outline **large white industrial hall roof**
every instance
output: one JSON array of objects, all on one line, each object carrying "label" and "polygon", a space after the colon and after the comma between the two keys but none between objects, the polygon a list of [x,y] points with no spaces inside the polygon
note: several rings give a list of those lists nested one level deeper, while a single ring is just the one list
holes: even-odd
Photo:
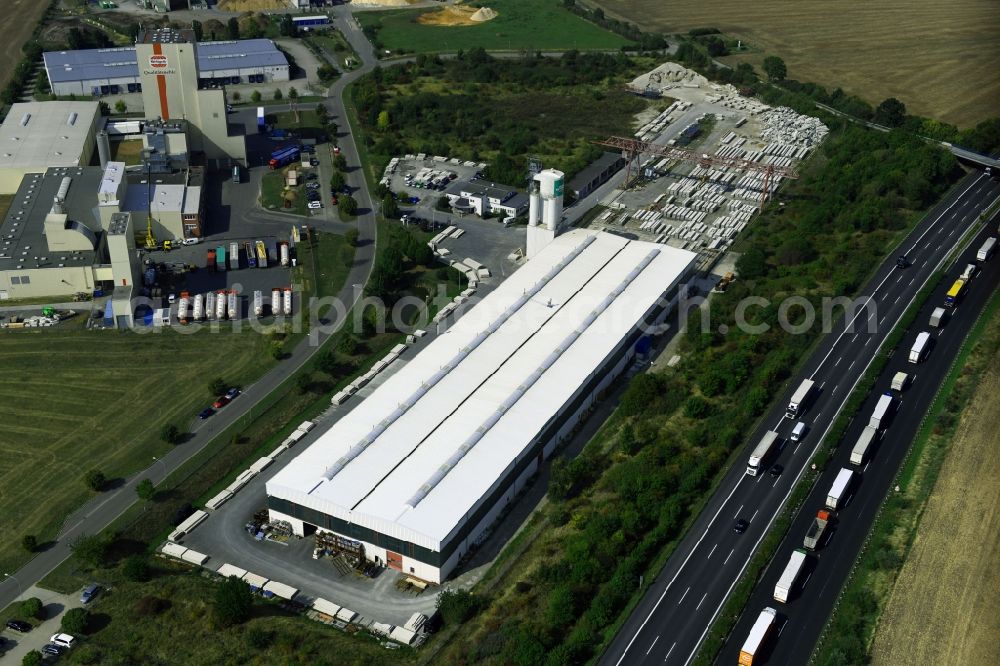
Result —
[{"label": "large white industrial hall roof", "polygon": [[558,237],[323,434],[267,483],[268,494],[439,552],[466,518],[528,450],[534,440],[655,305],[663,293],[676,286],[696,260],[692,252],[599,232],[575,230]]}]

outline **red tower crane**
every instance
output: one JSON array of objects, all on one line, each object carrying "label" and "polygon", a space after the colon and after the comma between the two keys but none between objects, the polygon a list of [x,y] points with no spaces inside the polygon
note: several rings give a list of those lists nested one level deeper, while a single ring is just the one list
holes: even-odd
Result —
[{"label": "red tower crane", "polygon": [[679,161],[694,162],[703,168],[716,167],[724,167],[763,174],[763,196],[760,203],[761,209],[770,196],[774,176],[779,175],[786,178],[798,178],[797,172],[790,168],[758,163],[740,158],[703,154],[681,148],[653,143],[625,137],[612,136],[606,139],[593,142],[599,145],[618,150],[624,154],[626,161],[626,171],[625,184],[629,182],[631,164],[641,154],[649,154]]}]

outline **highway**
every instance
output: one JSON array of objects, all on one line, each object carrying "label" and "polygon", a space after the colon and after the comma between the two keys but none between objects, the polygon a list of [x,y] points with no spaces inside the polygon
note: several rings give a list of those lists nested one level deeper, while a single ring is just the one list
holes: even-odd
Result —
[{"label": "highway", "polygon": [[[783,664],[803,660],[813,649],[866,538],[883,499],[894,488],[896,475],[924,417],[970,330],[1000,282],[1000,257],[995,256],[988,262],[976,262],[976,251],[987,237],[998,235],[995,217],[962,254],[923,307],[877,380],[876,389],[861,407],[831,461],[792,524],[774,559],[765,571],[720,658],[721,663],[736,664],[741,646],[760,610],[767,606],[777,609],[779,638],[766,644],[765,663]],[[861,472],[861,478],[852,486],[846,506],[838,510],[835,533],[825,534],[817,553],[810,557],[787,604],[776,603],[772,598],[775,584],[794,549],[802,547],[802,539],[816,511],[822,507],[835,475],[843,466]],[[901,395],[897,410],[873,453],[868,454],[861,469],[848,463],[852,448],[867,422],[881,391],[888,390],[893,376],[898,371],[913,374],[913,382]],[[945,326],[936,330],[928,326],[931,310],[944,304],[944,295],[968,263],[978,263],[980,268],[959,306],[953,309]],[[920,331],[930,331],[934,344],[925,361],[917,365],[909,363],[907,356]]]},{"label": "highway", "polygon": [[[713,621],[770,527],[843,405],[872,360],[876,350],[911,303],[914,297],[984,209],[1000,196],[1000,185],[977,172],[964,178],[911,231],[898,248],[911,262],[907,268],[896,267],[896,251],[881,264],[861,291],[865,306],[825,336],[747,441],[745,449],[663,569],[658,574],[599,662],[605,665],[649,663],[687,664],[692,660]],[[776,430],[784,443],[778,455],[770,461],[784,465],[784,473],[775,478],[766,473],[752,478],[744,472],[749,452],[767,430]],[[795,420],[785,417],[785,408],[793,392],[804,378],[812,378],[819,389],[803,419],[810,429],[802,442],[795,444],[787,440]],[[732,528],[738,517],[750,522],[745,534],[736,534]],[[818,590],[832,598],[837,590]],[[808,650],[796,652],[800,659]]]}]

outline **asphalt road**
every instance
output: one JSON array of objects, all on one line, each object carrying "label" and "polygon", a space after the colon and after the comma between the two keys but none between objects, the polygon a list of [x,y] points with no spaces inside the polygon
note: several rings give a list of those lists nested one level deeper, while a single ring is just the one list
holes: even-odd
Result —
[{"label": "asphalt road", "polygon": [[[777,609],[779,638],[768,642],[762,663],[783,664],[799,661],[812,652],[870,529],[884,497],[894,489],[896,475],[924,417],[967,336],[1000,281],[1000,259],[996,255],[988,262],[976,262],[976,251],[987,237],[998,235],[995,217],[959,258],[917,316],[876,383],[876,388],[859,410],[836,453],[791,526],[773,561],[766,569],[719,659],[723,663],[736,663],[743,642],[760,610],[768,606]],[[788,604],[773,601],[774,587],[795,548],[803,548],[802,540],[817,509],[822,508],[831,485],[841,467],[860,472],[860,479],[853,484],[845,506],[838,511],[834,534],[824,535],[821,547],[808,561]],[[882,391],[888,390],[894,374],[899,371],[914,375],[913,383],[901,394],[897,410],[890,424],[860,470],[848,461],[852,450]],[[932,310],[943,305],[946,292],[968,263],[977,263],[981,266],[964,298],[943,328],[935,329],[927,325]],[[925,361],[917,365],[908,362],[908,353],[921,330],[931,332],[934,344]]]},{"label": "asphalt road", "polygon": [[[847,319],[853,330],[840,324],[824,338],[749,439],[744,453],[722,481],[718,489],[666,565],[650,585],[647,592],[599,662],[607,665],[627,663],[686,664],[691,660],[713,621],[785,501],[843,404],[870,363],[874,353],[927,280],[982,211],[1000,195],[1000,184],[974,173],[964,179],[920,221],[899,247],[912,263],[907,269],[896,268],[894,252],[877,270],[862,290],[866,307]],[[745,475],[745,458],[767,430],[776,430],[785,444],[774,461],[784,466],[784,473],[776,478],[766,474],[755,477]],[[820,389],[802,419],[811,427],[803,442],[796,445],[787,441],[795,420],[786,417],[784,408],[803,378],[812,378]],[[732,526],[738,517],[751,522],[745,533],[735,534]],[[921,394],[920,377],[914,391]],[[867,320],[870,315],[875,319],[871,329]]]},{"label": "asphalt road", "polygon": [[[252,415],[254,406],[303,366],[325,341],[342,325],[343,321],[331,321],[321,326],[291,351],[290,356],[253,384],[244,388],[243,394],[231,404],[206,421],[193,422],[191,439],[154,461],[150,467],[135,474],[117,488],[98,495],[66,519],[64,528],[52,543],[20,569],[0,581],[0,609],[14,601],[23,591],[43,578],[71,555],[70,545],[81,536],[98,533],[109,525],[137,501],[135,487],[140,480],[146,478],[158,483],[206,446],[214,437],[247,414]],[[346,85],[374,68],[376,61],[370,45],[353,20],[342,11],[336,21],[363,61],[363,65],[339,78],[329,90],[326,102],[330,118],[336,121],[341,129],[338,141],[349,167],[347,178],[361,211],[357,219],[359,242],[354,264],[338,297],[349,309],[361,294],[357,286],[366,283],[372,267],[375,249],[376,227],[370,195],[359,165],[360,161],[343,103],[343,91]]]}]

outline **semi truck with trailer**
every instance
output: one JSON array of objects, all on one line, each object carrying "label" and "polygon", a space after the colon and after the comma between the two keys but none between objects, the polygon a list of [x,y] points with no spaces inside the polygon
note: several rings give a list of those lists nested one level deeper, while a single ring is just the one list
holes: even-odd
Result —
[{"label": "semi truck with trailer", "polygon": [[225,246],[218,246],[216,249],[216,267],[219,272],[224,272],[226,269],[226,250]]},{"label": "semi truck with trailer", "polygon": [[786,415],[790,418],[795,418],[803,412],[806,404],[812,392],[814,381],[810,379],[804,379],[796,390],[791,399],[786,410]]},{"label": "semi truck with trailer", "polygon": [[947,310],[943,307],[937,307],[932,312],[929,321],[929,325],[937,328],[942,326],[947,315]]},{"label": "semi truck with trailer", "polygon": [[788,563],[774,589],[773,597],[776,601],[787,603],[795,586],[797,580],[802,571],[807,560],[807,554],[805,550],[801,549],[797,549],[793,551]]},{"label": "semi truck with trailer", "polygon": [[266,132],[267,128],[265,118],[264,107],[260,106],[262,107],[257,107],[257,125],[258,133],[262,134]]},{"label": "semi truck with trailer", "polygon": [[205,299],[204,294],[195,294],[193,301],[193,314],[192,316],[194,321],[201,321],[204,317],[204,311]]},{"label": "semi truck with trailer", "polygon": [[822,538],[827,529],[832,517],[829,511],[821,509],[817,513],[809,527],[803,541],[804,547],[814,551],[818,549]]},{"label": "semi truck with trailer", "polygon": [[854,471],[842,467],[828,493],[825,504],[828,509],[835,511],[837,510],[846,496],[849,487],[854,476]]},{"label": "semi truck with trailer", "polygon": [[866,426],[859,437],[850,455],[850,463],[858,466],[862,465],[872,445],[876,440],[879,430],[870,426]]},{"label": "semi truck with trailer", "polygon": [[253,294],[253,309],[255,316],[259,317],[263,315],[263,292],[260,290],[255,290]]},{"label": "semi truck with trailer", "polygon": [[738,662],[740,666],[753,666],[755,657],[760,653],[776,621],[777,613],[775,609],[768,607],[763,609],[754,624],[741,650]]},{"label": "semi truck with trailer", "polygon": [[214,292],[209,292],[205,294],[205,311],[206,319],[210,320],[215,319],[216,313],[216,306],[215,302],[216,296]]},{"label": "semi truck with trailer", "polygon": [[266,268],[268,264],[267,257],[267,250],[263,240],[257,240],[255,243],[257,258],[257,264],[259,268]]},{"label": "semi truck with trailer", "polygon": [[885,426],[890,410],[894,404],[894,399],[891,392],[886,392],[879,398],[868,425],[874,428],[879,429]]},{"label": "semi truck with trailer", "polygon": [[977,267],[975,263],[967,264],[960,277],[963,280],[967,283],[971,281],[975,275],[977,271]]},{"label": "semi truck with trailer", "polygon": [[289,266],[290,262],[290,255],[289,246],[287,242],[279,242],[279,255],[280,265],[284,267]]},{"label": "semi truck with trailer", "polygon": [[178,311],[177,316],[179,323],[184,324],[188,323],[190,315],[190,297],[188,291],[182,291],[178,303]]},{"label": "semi truck with trailer", "polygon": [[748,463],[746,473],[751,476],[756,476],[758,475],[776,446],[779,436],[777,432],[768,430],[764,435],[751,454]]},{"label": "semi truck with trailer", "polygon": [[298,160],[300,155],[300,147],[297,145],[289,145],[277,149],[271,153],[270,158],[268,163],[271,170],[277,169],[292,163]]},{"label": "semi truck with trailer", "polygon": [[231,242],[229,246],[229,254],[228,258],[230,271],[239,269],[239,244],[236,242]]},{"label": "semi truck with trailer", "polygon": [[283,312],[286,316],[292,314],[292,289],[287,287],[282,290],[283,308]]},{"label": "semi truck with trailer", "polygon": [[966,281],[960,278],[955,280],[951,287],[945,295],[945,306],[952,308],[956,307],[964,294]]},{"label": "semi truck with trailer", "polygon": [[216,294],[216,319],[223,321],[226,317],[226,291],[218,291]]},{"label": "semi truck with trailer", "polygon": [[273,315],[278,316],[282,314],[282,307],[283,301],[280,289],[274,287],[271,294],[271,309]]},{"label": "semi truck with trailer", "polygon": [[227,311],[228,317],[232,320],[237,319],[239,314],[238,307],[238,300],[237,293],[231,290],[227,292]]},{"label": "semi truck with trailer", "polygon": [[926,332],[920,332],[917,337],[909,353],[908,360],[911,363],[917,364],[923,361],[929,349],[930,339],[930,333]]},{"label": "semi truck with trailer", "polygon": [[253,246],[251,242],[247,241],[244,244],[245,253],[247,257],[248,268],[255,268],[256,266],[255,252]]},{"label": "semi truck with trailer", "polygon": [[977,261],[987,261],[992,255],[996,248],[997,241],[997,237],[989,237],[977,251]]}]

